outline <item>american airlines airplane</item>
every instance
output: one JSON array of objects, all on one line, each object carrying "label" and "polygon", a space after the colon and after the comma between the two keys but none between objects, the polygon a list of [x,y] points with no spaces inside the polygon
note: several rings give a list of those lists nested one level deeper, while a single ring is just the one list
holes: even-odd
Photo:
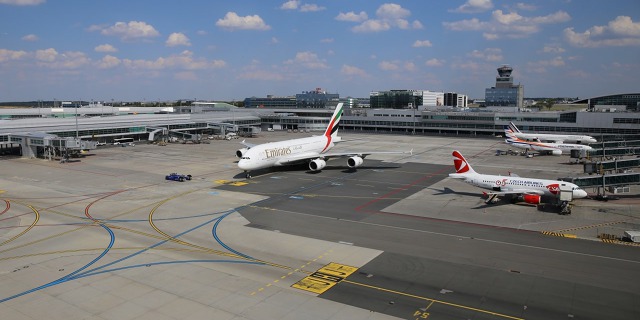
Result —
[{"label": "american airlines airplane", "polygon": [[509,126],[505,126],[505,135],[506,137],[505,142],[510,145],[521,149],[530,150],[558,156],[563,154],[564,151],[566,155],[573,149],[590,151],[594,149],[588,145],[580,144],[551,143],[540,142],[542,141],[536,139],[532,141],[523,140],[517,137],[517,136]]},{"label": "american airlines airplane", "polygon": [[559,181],[521,177],[511,174],[507,176],[479,174],[474,170],[458,150],[452,152],[456,173],[449,174],[449,177],[456,179],[461,179],[470,184],[491,191],[485,194],[489,196],[486,203],[493,203],[497,196],[509,195],[513,195],[522,201],[532,204],[540,204],[542,196],[558,196],[560,190],[560,186],[567,186],[571,188],[574,199],[587,197],[587,193],[575,184],[563,181]]},{"label": "american airlines airplane", "polygon": [[558,143],[562,143],[566,142],[582,144],[595,143],[598,141],[591,136],[581,135],[571,135],[551,134],[547,134],[525,133],[520,131],[516,125],[512,122],[509,122],[509,127],[518,138],[527,141],[533,141],[537,140],[544,141],[548,141]]},{"label": "american airlines airplane", "polygon": [[240,158],[237,166],[244,171],[247,178],[251,178],[250,171],[277,166],[293,165],[307,162],[311,171],[318,171],[323,169],[326,165],[326,160],[337,157],[348,157],[347,164],[349,168],[355,168],[361,166],[365,157],[371,154],[389,154],[412,153],[412,151],[406,152],[398,151],[382,152],[378,151],[368,152],[328,152],[334,145],[341,140],[337,135],[339,122],[343,111],[343,104],[339,102],[323,135],[261,144],[257,145],[250,144],[243,141],[242,143],[246,147],[236,151],[236,156]]}]

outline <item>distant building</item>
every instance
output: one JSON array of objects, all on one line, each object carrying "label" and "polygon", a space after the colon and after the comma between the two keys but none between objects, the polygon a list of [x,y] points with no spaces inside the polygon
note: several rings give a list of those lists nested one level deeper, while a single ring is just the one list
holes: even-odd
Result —
[{"label": "distant building", "polygon": [[412,108],[423,104],[423,91],[417,90],[392,90],[388,91],[375,91],[370,93],[370,107],[374,109],[401,109]]},{"label": "distant building", "polygon": [[296,98],[292,96],[286,97],[276,97],[269,94],[266,98],[262,98],[254,97],[244,99],[244,108],[282,108],[284,109],[289,108],[296,108]]},{"label": "distant building", "polygon": [[523,107],[524,95],[524,86],[520,84],[514,85],[511,74],[513,70],[510,66],[504,65],[497,69],[498,75],[496,78],[496,83],[495,87],[485,89],[485,103],[486,107],[497,111],[514,112],[518,111]]},{"label": "distant building", "polygon": [[313,91],[304,92],[300,94],[296,94],[295,99],[297,108],[326,108],[330,106],[335,106],[339,98],[339,94],[334,94],[328,93],[321,88],[317,88]]},{"label": "distant building", "polygon": [[620,94],[601,96],[571,102],[575,104],[588,104],[588,110],[595,111],[597,110],[608,109],[607,111],[633,111],[640,112],[640,93],[628,93],[624,94]]}]

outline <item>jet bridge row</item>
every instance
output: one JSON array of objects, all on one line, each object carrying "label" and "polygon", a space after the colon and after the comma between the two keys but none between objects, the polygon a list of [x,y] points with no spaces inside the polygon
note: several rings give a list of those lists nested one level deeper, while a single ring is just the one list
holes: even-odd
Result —
[{"label": "jet bridge row", "polygon": [[629,169],[634,168],[640,167],[640,158],[634,158],[630,159],[615,159],[607,161],[602,161],[586,163],[584,165],[584,173],[592,174],[594,173],[598,174],[611,173],[618,173],[621,171],[625,171]]},{"label": "jet bridge row", "polygon": [[614,174],[598,176],[572,177],[558,179],[564,181],[573,183],[582,188],[589,187],[612,187],[614,188],[619,187],[623,187],[631,185],[636,185],[640,184],[640,173],[621,173],[617,174]]}]

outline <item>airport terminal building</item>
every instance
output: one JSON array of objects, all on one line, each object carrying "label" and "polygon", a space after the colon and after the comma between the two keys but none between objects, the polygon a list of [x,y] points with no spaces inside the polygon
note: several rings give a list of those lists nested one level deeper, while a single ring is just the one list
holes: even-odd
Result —
[{"label": "airport terminal building", "polygon": [[[325,129],[333,109],[312,108],[272,109],[238,108],[226,104],[226,107],[209,107],[195,106],[191,113],[181,109],[180,114],[169,108],[150,107],[52,108],[0,109],[0,147],[5,148],[30,141],[36,144],[48,135],[63,138],[75,138],[102,143],[113,143],[115,139],[132,137],[137,141],[165,141],[172,139],[196,141],[204,135],[224,135],[229,132],[249,136],[268,130],[290,130],[294,132],[321,131]],[[602,141],[640,140],[640,112],[612,112],[609,107],[598,111],[536,112],[447,111],[433,111],[410,109],[345,108],[339,130],[369,134],[413,134],[417,135],[502,136],[504,126],[513,121],[521,130],[530,132],[591,135]],[[80,142],[73,142],[78,147]]]}]

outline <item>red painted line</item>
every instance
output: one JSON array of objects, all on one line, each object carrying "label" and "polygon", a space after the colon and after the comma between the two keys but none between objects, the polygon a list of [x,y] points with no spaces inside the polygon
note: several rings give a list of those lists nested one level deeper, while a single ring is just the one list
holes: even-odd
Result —
[{"label": "red painted line", "polygon": [[1,215],[7,212],[10,208],[10,202],[8,200],[4,200],[5,204],[5,208],[1,213],[0,211],[0,215]]}]

